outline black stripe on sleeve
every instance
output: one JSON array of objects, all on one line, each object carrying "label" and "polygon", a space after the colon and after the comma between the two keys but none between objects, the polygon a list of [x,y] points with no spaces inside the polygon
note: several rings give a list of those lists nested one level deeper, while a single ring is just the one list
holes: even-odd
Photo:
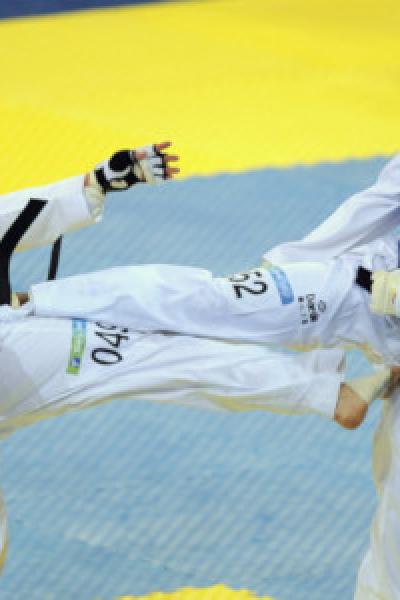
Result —
[{"label": "black stripe on sleeve", "polygon": [[47,201],[38,199],[30,199],[27,204],[4,235],[0,243],[0,305],[11,303],[10,265],[12,254],[24,235],[33,223],[45,206]]}]

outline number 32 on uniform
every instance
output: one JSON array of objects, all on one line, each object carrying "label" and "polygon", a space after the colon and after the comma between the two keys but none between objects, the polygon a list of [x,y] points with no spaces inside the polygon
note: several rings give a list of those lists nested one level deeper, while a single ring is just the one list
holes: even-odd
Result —
[{"label": "number 32 on uniform", "polygon": [[233,285],[233,289],[236,296],[239,299],[243,298],[243,295],[247,293],[256,295],[265,293],[268,289],[267,283],[262,279],[263,275],[260,271],[253,271],[237,274],[230,277],[228,279]]}]

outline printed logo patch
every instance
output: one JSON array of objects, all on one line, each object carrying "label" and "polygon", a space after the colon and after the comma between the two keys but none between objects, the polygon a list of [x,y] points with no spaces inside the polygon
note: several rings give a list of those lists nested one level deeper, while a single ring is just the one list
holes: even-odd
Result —
[{"label": "printed logo patch", "polygon": [[72,334],[71,347],[68,365],[66,370],[68,374],[79,375],[86,343],[86,321],[82,319],[73,319],[72,324]]},{"label": "printed logo patch", "polygon": [[291,304],[294,300],[294,294],[290,283],[284,271],[277,266],[273,266],[268,269],[273,279],[281,299],[282,304]]},{"label": "printed logo patch", "polygon": [[316,294],[306,294],[308,295],[298,297],[298,302],[300,310],[301,322],[304,325],[317,322],[320,316],[320,314],[325,312],[327,307],[325,300],[319,300],[317,304]]}]

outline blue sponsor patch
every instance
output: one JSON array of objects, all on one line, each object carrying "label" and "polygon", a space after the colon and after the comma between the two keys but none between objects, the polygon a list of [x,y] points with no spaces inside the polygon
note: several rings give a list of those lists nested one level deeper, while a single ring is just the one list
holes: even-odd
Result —
[{"label": "blue sponsor patch", "polygon": [[281,299],[282,304],[291,304],[294,300],[294,294],[292,288],[288,279],[284,271],[277,266],[273,266],[268,269],[274,281]]}]

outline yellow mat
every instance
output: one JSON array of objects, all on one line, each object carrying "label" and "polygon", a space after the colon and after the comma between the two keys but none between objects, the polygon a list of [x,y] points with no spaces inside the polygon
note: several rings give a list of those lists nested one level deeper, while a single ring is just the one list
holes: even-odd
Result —
[{"label": "yellow mat", "polygon": [[119,600],[273,600],[269,597],[264,596],[261,598],[256,596],[249,592],[244,590],[236,591],[231,590],[221,584],[210,588],[198,589],[187,588],[177,591],[169,593],[154,593],[144,596],[125,596],[120,598]]},{"label": "yellow mat", "polygon": [[142,144],[154,140],[173,139],[183,158],[183,175],[354,157],[363,157],[398,150],[400,143],[400,84],[399,67],[400,45],[400,2],[396,0],[336,0],[330,3],[319,0],[224,0],[137,6],[0,22],[0,64],[2,76],[0,131],[0,191],[4,191],[35,182],[39,183],[80,172],[121,146]]}]

